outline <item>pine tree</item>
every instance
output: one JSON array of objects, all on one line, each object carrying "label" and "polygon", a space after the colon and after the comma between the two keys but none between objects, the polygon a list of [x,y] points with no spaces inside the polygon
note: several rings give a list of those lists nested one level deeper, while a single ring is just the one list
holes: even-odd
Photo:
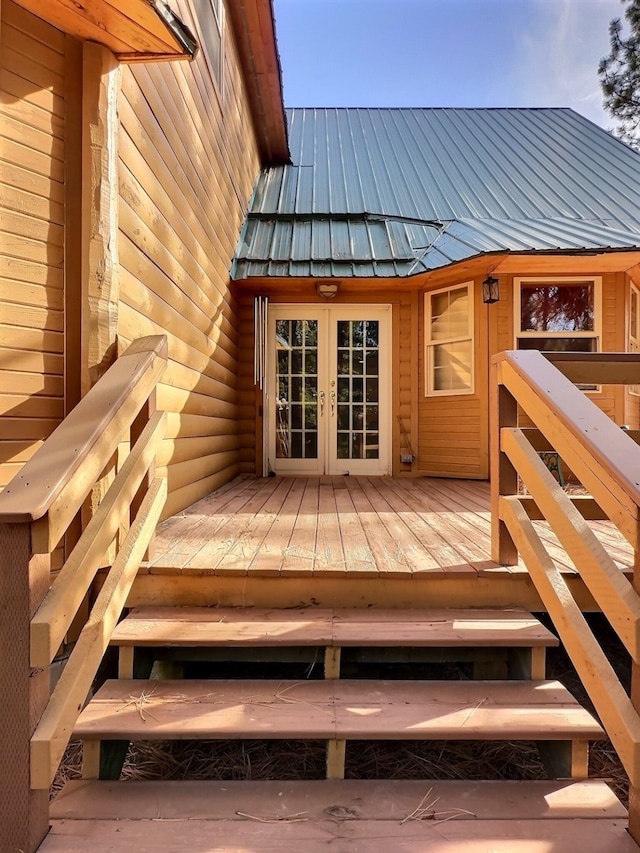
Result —
[{"label": "pine tree", "polygon": [[640,0],[628,0],[624,15],[628,25],[628,35],[624,34],[622,21],[618,18],[611,21],[609,29],[611,53],[600,61],[598,69],[601,87],[604,94],[604,107],[619,124],[613,132],[625,142],[636,148],[640,148]]}]

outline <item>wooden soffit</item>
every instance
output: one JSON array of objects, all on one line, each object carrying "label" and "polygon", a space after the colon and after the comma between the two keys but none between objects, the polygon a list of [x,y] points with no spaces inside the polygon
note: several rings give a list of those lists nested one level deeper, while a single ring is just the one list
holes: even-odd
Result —
[{"label": "wooden soffit", "polygon": [[129,62],[179,59],[192,57],[197,49],[197,41],[190,31],[171,10],[164,0],[54,0],[16,0],[17,4],[64,32],[81,40],[97,42],[111,50],[120,61]]},{"label": "wooden soffit", "polygon": [[276,39],[272,0],[234,0],[226,3],[226,9],[235,35],[250,105],[255,124],[263,166],[285,165],[290,161],[286,120],[284,108],[281,70]]}]

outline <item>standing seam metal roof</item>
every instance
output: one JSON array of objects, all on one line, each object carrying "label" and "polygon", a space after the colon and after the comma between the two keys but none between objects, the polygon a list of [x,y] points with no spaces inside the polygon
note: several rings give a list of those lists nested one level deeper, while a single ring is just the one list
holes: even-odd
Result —
[{"label": "standing seam metal roof", "polygon": [[234,279],[256,276],[366,276],[403,277],[434,269],[484,253],[511,251],[585,251],[640,247],[640,155],[571,109],[445,109],[309,109],[288,110],[292,165],[268,169],[260,174],[234,263]]}]

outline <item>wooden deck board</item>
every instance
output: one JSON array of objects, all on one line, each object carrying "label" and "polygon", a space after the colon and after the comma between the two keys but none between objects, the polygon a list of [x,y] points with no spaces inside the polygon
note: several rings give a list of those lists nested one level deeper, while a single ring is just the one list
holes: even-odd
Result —
[{"label": "wooden deck board", "polygon": [[[247,565],[247,570],[255,574],[276,576],[280,574],[283,552],[288,547],[293,529],[300,510],[300,506],[304,495],[304,482],[294,479],[280,509],[277,504],[278,497],[274,492],[272,502],[264,506],[264,513],[273,513],[273,522],[270,528],[265,527],[265,534],[261,544],[253,550],[254,552]],[[233,567],[228,565],[228,570]]]},{"label": "wooden deck board", "polygon": [[340,530],[340,520],[338,516],[335,496],[332,482],[326,482],[322,477],[319,488],[318,513],[316,543],[316,551],[313,572],[313,576],[320,576],[327,575],[331,576],[338,575],[346,576],[347,568]]},{"label": "wooden deck board", "polygon": [[[140,571],[167,576],[216,576],[223,580],[313,579],[324,585],[346,579],[396,584],[402,581],[446,581],[457,584],[480,580],[507,582],[510,578],[522,584],[520,596],[511,600],[522,605],[531,598],[527,595],[528,573],[522,560],[516,566],[501,566],[490,559],[490,490],[487,482],[425,478],[394,479],[389,477],[255,478],[241,477],[159,526],[154,561]],[[633,550],[610,522],[598,521],[589,524],[621,570],[629,572]],[[536,528],[565,577],[579,579],[576,570],[546,522],[535,521]],[[509,603],[507,590],[495,599]],[[461,586],[461,601],[468,595]]]},{"label": "wooden deck board", "polygon": [[107,681],[80,715],[73,736],[90,740],[130,738],[136,740],[247,738],[291,739],[340,739],[517,740],[585,740],[602,738],[602,729],[558,682],[507,681],[476,682],[412,681],[381,681],[328,679],[300,681],[213,680],[205,681],[153,681],[127,680]]},{"label": "wooden deck board", "polygon": [[384,517],[387,511],[386,505],[382,509],[374,507],[375,496],[370,490],[363,488],[363,481],[359,478],[353,477],[345,478],[345,483],[353,502],[354,507],[361,517],[363,530],[370,549],[374,555],[378,569],[378,573],[382,575],[387,574],[397,577],[411,577],[412,570],[404,554],[401,541],[390,534],[384,521]]},{"label": "wooden deck board", "polygon": [[302,481],[304,485],[304,494],[292,530],[288,545],[282,552],[280,572],[283,576],[291,575],[296,576],[303,574],[312,575],[315,561],[315,548],[317,529],[318,510],[319,482],[317,478],[309,478]]}]

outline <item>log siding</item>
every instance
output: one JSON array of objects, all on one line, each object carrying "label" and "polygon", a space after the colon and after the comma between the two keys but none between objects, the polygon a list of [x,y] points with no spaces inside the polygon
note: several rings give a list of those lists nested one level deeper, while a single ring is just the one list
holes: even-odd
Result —
[{"label": "log siding", "polygon": [[[238,472],[240,457],[238,433],[238,310],[228,277],[230,265],[260,163],[232,31],[227,27],[224,36],[223,98],[212,85],[204,47],[194,62],[123,68],[120,102],[119,177],[119,253],[121,266],[119,332],[124,343],[143,334],[167,333],[170,357],[162,384],[158,387],[157,405],[168,412],[166,439],[159,455],[160,473],[168,474],[169,494],[164,514],[171,515],[226,482]],[[194,23],[191,2],[180,0],[176,10],[185,22]]]},{"label": "log siding", "polygon": [[65,96],[67,85],[66,35],[16,5],[12,0],[4,0],[2,7],[0,72],[2,96],[0,111],[0,207],[2,211],[0,258],[0,429],[4,440],[0,464],[0,488],[4,487],[61,421],[65,405],[64,367],[65,155]]}]

